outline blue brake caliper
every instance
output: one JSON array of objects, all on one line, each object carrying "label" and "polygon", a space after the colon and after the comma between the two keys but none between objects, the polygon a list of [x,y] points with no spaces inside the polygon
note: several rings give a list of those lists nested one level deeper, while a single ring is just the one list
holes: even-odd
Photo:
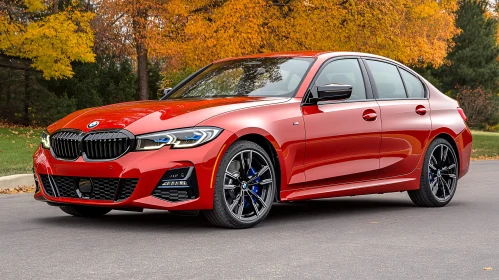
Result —
[{"label": "blue brake caliper", "polygon": [[430,170],[429,173],[429,180],[431,184],[435,179],[433,176],[432,172]]},{"label": "blue brake caliper", "polygon": [[[253,185],[251,188],[252,191],[256,194],[260,196],[261,196],[260,189],[258,185]],[[251,167],[248,172],[248,178],[250,178],[256,174],[257,174],[253,167]],[[250,207],[250,201],[246,200],[245,199],[245,203],[244,207],[246,208]],[[257,183],[261,181],[260,177],[258,177],[252,182]],[[257,203],[255,198],[253,196],[252,198],[254,203]]]}]

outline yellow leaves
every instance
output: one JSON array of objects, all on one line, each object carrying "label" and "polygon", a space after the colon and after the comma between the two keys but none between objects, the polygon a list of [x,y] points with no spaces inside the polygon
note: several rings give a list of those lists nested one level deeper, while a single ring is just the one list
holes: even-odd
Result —
[{"label": "yellow leaves", "polygon": [[[180,68],[196,68],[220,58],[265,52],[304,50],[354,51],[374,53],[410,64],[429,63],[437,66],[443,63],[451,39],[458,31],[455,26],[453,13],[457,7],[457,0],[299,0],[282,1],[283,5],[273,5],[277,1],[259,0],[231,0],[221,1],[199,0],[175,0],[161,1],[153,0],[133,1],[119,0],[107,1],[97,0],[95,4],[99,18],[96,22],[100,36],[95,40],[129,46],[127,50],[135,47],[130,42],[145,44],[151,55],[167,58],[170,71]],[[34,68],[43,72],[45,78],[63,78],[72,76],[71,61],[94,62],[92,50],[94,34],[89,25],[94,14],[70,8],[58,13],[22,22],[13,22],[7,15],[0,13],[0,50],[6,54],[31,59]],[[26,6],[31,13],[47,10],[49,1],[41,0],[23,0]]]},{"label": "yellow leaves", "polygon": [[441,0],[436,2],[440,3],[439,4],[442,10],[446,11],[447,12],[454,12],[458,9],[458,5],[456,0]]},{"label": "yellow leaves", "polygon": [[[436,66],[442,64],[452,38],[458,31],[454,24],[454,12],[457,7],[457,0],[322,0],[296,0],[282,1],[283,5],[273,5],[277,1],[259,0],[227,0],[221,1],[199,0],[179,0],[159,1],[155,0],[133,1],[98,1],[97,10],[101,18],[112,22],[115,35],[123,37],[115,41],[119,43],[132,41],[144,43],[150,55],[165,58],[168,62],[168,70],[173,71],[186,68],[197,68],[221,58],[264,52],[303,50],[352,51],[367,52],[389,57],[407,64],[432,64]],[[148,10],[148,17],[136,17],[137,10]],[[141,25],[140,35],[130,39],[132,31]]]},{"label": "yellow leaves", "polygon": [[491,271],[494,269],[491,267],[484,267],[483,270],[486,271]]},{"label": "yellow leaves", "polygon": [[34,193],[35,191],[35,186],[33,185],[31,186],[18,186],[14,188],[2,189],[0,189],[0,194],[11,194],[30,193]]},{"label": "yellow leaves", "polygon": [[428,16],[434,15],[434,14],[439,12],[440,7],[436,1],[430,1],[430,3],[423,3],[418,5],[414,5],[414,6],[410,11],[411,15],[415,18],[424,18]]},{"label": "yellow leaves", "polygon": [[[153,53],[168,57],[174,67],[199,67],[220,58],[265,52],[305,50],[352,51],[368,52],[386,56],[405,63],[413,64],[430,63],[437,66],[443,63],[451,39],[458,31],[454,24],[454,12],[457,7],[456,0],[422,0],[418,1],[406,0],[296,0],[286,1],[287,5],[273,5],[271,0],[227,0],[221,5],[213,5],[186,15],[185,10],[195,10],[196,5],[203,6],[205,1],[194,1],[172,0],[172,3],[184,3],[184,5],[171,4],[169,15],[158,17],[164,21],[161,29],[156,29],[151,41]],[[183,18],[182,25],[176,25],[172,19]]]},{"label": "yellow leaves", "polygon": [[184,3],[184,1],[180,0],[170,0],[169,2],[168,0],[165,8],[169,11],[169,13],[179,16],[183,16],[184,17],[188,16],[189,11]]},{"label": "yellow leaves", "polygon": [[37,12],[45,10],[46,8],[44,4],[44,1],[40,0],[26,0],[24,1],[26,6],[30,12]]},{"label": "yellow leaves", "polygon": [[94,62],[94,55],[91,49],[93,42],[92,32],[90,28],[90,21],[93,16],[91,13],[83,13],[76,11],[71,13],[67,12],[62,12],[49,16],[42,21],[29,24],[24,35],[24,40],[23,49],[26,55],[25,57],[33,60],[32,66],[36,69],[42,71],[45,78],[56,78],[71,77],[73,73],[71,66],[71,61]]},{"label": "yellow leaves", "polygon": [[265,0],[229,0],[222,6],[213,10],[209,13],[200,13],[196,14],[190,18],[185,30],[185,38],[187,42],[180,46],[183,50],[184,56],[188,65],[198,67],[206,64],[213,60],[221,58],[261,52],[267,38],[269,32],[266,26],[275,11],[272,6]]},{"label": "yellow leaves", "polygon": [[[93,42],[93,33],[90,26],[90,20],[94,17],[94,13],[74,11],[68,8],[68,10],[47,16],[35,21],[30,21],[26,23],[13,22],[6,16],[1,17],[0,28],[0,49],[7,55],[15,56],[32,60],[32,67],[43,72],[44,78],[62,78],[71,77],[73,73],[71,65],[71,61],[90,62],[94,62],[94,55],[92,50]],[[39,9],[35,1],[31,1],[30,9]]]}]

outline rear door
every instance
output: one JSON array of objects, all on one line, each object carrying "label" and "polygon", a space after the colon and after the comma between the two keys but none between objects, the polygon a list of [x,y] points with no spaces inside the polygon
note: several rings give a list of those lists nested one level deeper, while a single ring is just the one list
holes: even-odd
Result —
[{"label": "rear door", "polygon": [[418,77],[409,69],[384,60],[365,58],[364,61],[369,73],[374,95],[380,107],[380,113],[382,128],[380,155],[380,169],[378,178],[384,178],[393,177],[410,173],[415,169],[421,157],[424,153],[424,149],[430,133],[431,127],[430,111],[426,88]]},{"label": "rear door", "polygon": [[363,79],[367,74],[361,60],[355,57],[349,58],[339,58],[325,62],[311,85],[316,86],[321,86],[332,83],[350,85],[354,88],[350,100],[321,102],[309,105],[303,104],[302,109],[306,132],[305,172],[307,185],[312,186],[333,185],[347,182],[367,180],[376,178],[379,166],[379,151],[381,139],[381,122],[378,116],[380,110],[377,102],[373,98],[370,84]]}]

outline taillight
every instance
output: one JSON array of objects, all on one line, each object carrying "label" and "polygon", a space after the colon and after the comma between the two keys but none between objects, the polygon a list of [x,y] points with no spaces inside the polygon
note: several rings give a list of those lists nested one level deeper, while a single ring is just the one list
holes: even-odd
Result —
[{"label": "taillight", "polygon": [[459,107],[457,109],[460,115],[465,122],[467,122],[468,118],[466,116],[463,109]]}]

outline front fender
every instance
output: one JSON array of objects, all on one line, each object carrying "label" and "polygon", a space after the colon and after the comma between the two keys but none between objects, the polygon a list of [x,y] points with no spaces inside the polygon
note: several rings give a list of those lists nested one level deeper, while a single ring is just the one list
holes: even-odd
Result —
[{"label": "front fender", "polygon": [[225,143],[228,148],[233,142],[242,137],[250,135],[259,135],[263,137],[272,145],[276,152],[281,169],[280,171],[281,179],[281,190],[288,188],[295,188],[300,186],[305,182],[304,167],[305,145],[305,132],[303,119],[298,99],[291,99],[289,102],[240,110],[220,115],[207,120],[197,125],[200,126],[214,126],[223,128],[232,132],[236,135],[235,139],[230,139]]}]

